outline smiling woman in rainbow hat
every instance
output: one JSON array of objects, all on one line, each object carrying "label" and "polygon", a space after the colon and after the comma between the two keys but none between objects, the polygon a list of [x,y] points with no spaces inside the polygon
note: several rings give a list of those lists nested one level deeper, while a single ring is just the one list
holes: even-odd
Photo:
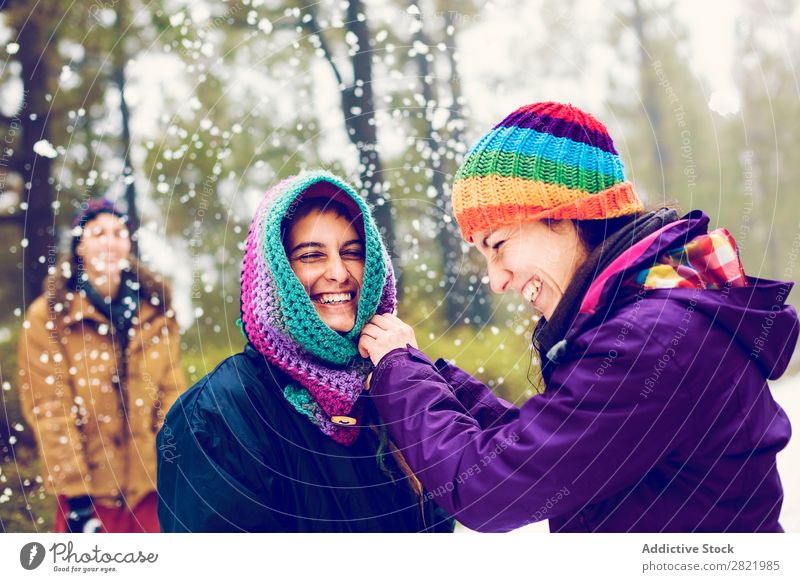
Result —
[{"label": "smiling woman in rainbow hat", "polygon": [[499,399],[483,384],[442,359],[434,363],[416,348],[413,330],[392,314],[376,315],[364,329],[359,349],[376,364],[369,395],[416,475],[452,516],[471,528],[484,531],[505,531],[548,518],[551,531],[586,532],[655,531],[778,532],[783,493],[775,461],[791,434],[788,417],[772,398],[767,382],[783,375],[799,336],[796,310],[784,303],[793,284],[745,276],[733,238],[724,228],[708,232],[709,217],[697,210],[681,218],[670,208],[647,213],[624,173],[623,166],[605,127],[592,116],[568,104],[538,103],[520,108],[492,129],[470,150],[454,181],[453,208],[463,235],[486,258],[489,283],[496,293],[518,293],[540,318],[532,340],[541,360],[545,391],[519,407]]},{"label": "smiling woman in rainbow hat", "polygon": [[266,193],[253,220],[246,244],[241,277],[241,325],[248,342],[244,351],[226,360],[193,387],[172,408],[158,437],[159,457],[158,488],[161,499],[159,513],[162,531],[183,532],[253,531],[306,532],[384,532],[452,531],[453,521],[426,498],[420,484],[378,422],[374,410],[364,405],[362,394],[372,364],[358,355],[357,342],[363,325],[376,314],[390,313],[395,307],[394,275],[377,229],[364,201],[341,179],[325,172],[313,172],[284,180]]}]

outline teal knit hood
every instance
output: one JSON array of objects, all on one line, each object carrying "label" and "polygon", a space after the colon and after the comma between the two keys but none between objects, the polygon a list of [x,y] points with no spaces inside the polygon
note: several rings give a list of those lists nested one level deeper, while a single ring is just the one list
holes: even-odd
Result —
[{"label": "teal knit hood", "polygon": [[[357,344],[362,328],[377,313],[393,312],[396,304],[393,271],[376,225],[364,200],[341,178],[323,171],[314,171],[284,180],[266,193],[253,220],[246,244],[242,273],[242,316],[243,330],[249,342],[273,364],[288,374],[298,384],[288,386],[284,394],[299,412],[307,416],[327,434],[347,445],[355,439],[360,418],[360,407],[355,406],[372,364],[358,355]],[[283,246],[281,228],[303,199],[324,197],[344,203],[362,221],[365,252],[364,272],[355,324],[351,331],[344,333],[335,332],[322,321],[304,287],[294,274]]]}]

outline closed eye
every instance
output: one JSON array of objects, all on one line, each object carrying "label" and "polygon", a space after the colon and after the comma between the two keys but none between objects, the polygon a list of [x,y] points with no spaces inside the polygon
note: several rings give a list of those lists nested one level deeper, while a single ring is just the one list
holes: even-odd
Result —
[{"label": "closed eye", "polygon": [[364,260],[365,256],[365,252],[363,243],[357,239],[356,239],[345,242],[340,249],[340,256],[350,260]]},{"label": "closed eye", "polygon": [[294,257],[294,260],[298,260],[302,262],[309,262],[324,258],[325,255],[321,253],[306,253],[301,255]]},{"label": "closed eye", "polygon": [[341,255],[342,256],[349,259],[357,259],[359,260],[364,258],[364,252],[359,249],[349,249],[342,252]]},{"label": "closed eye", "polygon": [[503,239],[495,243],[492,247],[493,250],[498,251],[502,246],[504,244],[507,242],[507,239]]}]

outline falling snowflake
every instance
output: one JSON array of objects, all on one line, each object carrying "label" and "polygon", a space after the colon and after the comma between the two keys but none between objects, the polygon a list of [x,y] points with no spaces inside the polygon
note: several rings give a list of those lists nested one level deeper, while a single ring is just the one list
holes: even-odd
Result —
[{"label": "falling snowflake", "polygon": [[258,24],[258,29],[267,34],[271,33],[273,29],[273,26],[270,20],[266,18],[262,18]]},{"label": "falling snowflake", "polygon": [[35,143],[33,147],[33,150],[37,155],[48,158],[55,158],[57,155],[57,151],[49,141],[45,139],[46,140],[40,140]]}]

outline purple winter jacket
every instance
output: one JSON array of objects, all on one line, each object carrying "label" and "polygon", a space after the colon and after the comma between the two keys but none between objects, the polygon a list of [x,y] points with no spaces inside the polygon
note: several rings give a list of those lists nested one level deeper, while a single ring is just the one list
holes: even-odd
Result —
[{"label": "purple winter jacket", "polygon": [[789,419],[772,397],[766,381],[782,376],[798,339],[797,311],[784,303],[793,284],[748,277],[748,286],[718,290],[675,288],[643,291],[622,283],[651,264],[662,253],[707,232],[708,217],[697,210],[639,242],[615,260],[592,284],[568,333],[546,391],[518,408],[495,396],[490,389],[460,369],[441,360],[434,363],[411,345],[388,353],[373,372],[370,393],[392,437],[432,498],[464,525],[478,531],[503,532],[547,518],[552,532],[778,532],[783,495],[775,455],[786,446],[791,434]]}]

